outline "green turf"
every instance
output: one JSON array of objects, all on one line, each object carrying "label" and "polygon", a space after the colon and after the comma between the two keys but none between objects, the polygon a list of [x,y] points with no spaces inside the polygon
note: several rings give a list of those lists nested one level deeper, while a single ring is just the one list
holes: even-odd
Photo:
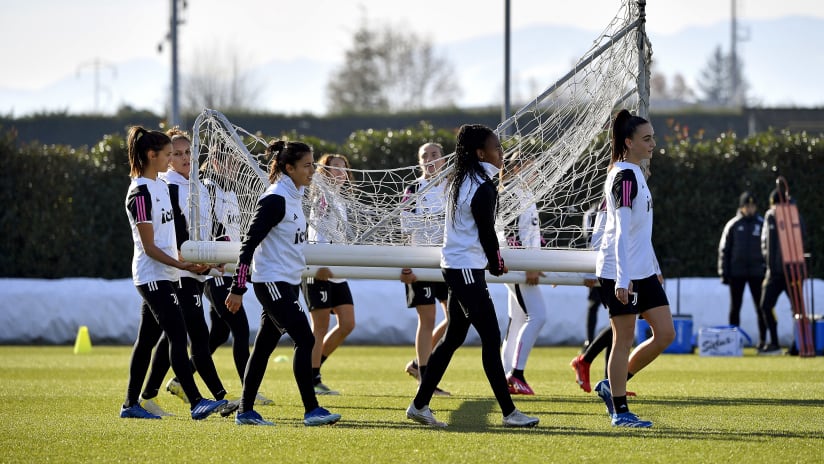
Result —
[{"label": "green turf", "polygon": [[[568,363],[577,350],[567,347],[535,349],[530,359],[526,376],[538,396],[514,398],[517,406],[526,413],[540,417],[541,423],[536,429],[516,430],[501,427],[501,416],[482,371],[479,347],[460,348],[440,386],[454,393],[451,398],[434,397],[431,405],[438,418],[449,423],[447,430],[430,430],[406,420],[404,412],[414,393],[416,383],[402,371],[413,352],[412,347],[342,347],[324,366],[324,382],[343,393],[337,397],[319,397],[322,405],[344,417],[336,426],[309,428],[302,426],[302,411],[290,364],[271,361],[261,391],[276,402],[256,409],[277,427],[238,427],[232,419],[215,416],[203,421],[190,420],[186,404],[162,391],[158,402],[177,416],[157,421],[119,419],[118,412],[125,392],[130,347],[94,347],[90,354],[74,355],[71,347],[0,347],[0,462],[126,462],[149,463],[182,462],[251,462],[324,463],[411,462],[422,463],[645,462],[748,463],[821,462],[824,455],[824,358],[756,357],[750,348],[743,358],[703,358],[696,355],[664,355],[628,384],[639,395],[629,403],[635,413],[656,423],[651,430],[611,428],[601,400],[578,389]],[[221,348],[214,357],[230,395],[239,395],[240,382],[233,370],[230,348]],[[603,370],[603,362],[597,359],[592,372],[595,379]],[[274,354],[291,354],[289,347],[280,346]]]}]

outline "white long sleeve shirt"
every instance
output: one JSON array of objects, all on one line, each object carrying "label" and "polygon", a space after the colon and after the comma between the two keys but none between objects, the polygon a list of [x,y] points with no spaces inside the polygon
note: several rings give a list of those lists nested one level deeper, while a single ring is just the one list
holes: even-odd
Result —
[{"label": "white long sleeve shirt", "polygon": [[616,288],[628,288],[629,281],[646,278],[658,273],[658,265],[651,241],[653,218],[653,206],[652,197],[641,169],[637,165],[627,162],[617,162],[607,175],[604,194],[607,204],[606,222],[596,262],[596,276],[616,280]]}]

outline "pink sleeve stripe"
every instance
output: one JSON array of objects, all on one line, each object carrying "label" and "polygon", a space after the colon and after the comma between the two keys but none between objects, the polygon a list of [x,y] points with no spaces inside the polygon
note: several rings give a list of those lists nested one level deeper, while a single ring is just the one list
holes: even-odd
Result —
[{"label": "pink sleeve stripe", "polygon": [[247,280],[248,272],[248,264],[242,264],[238,266],[237,275],[237,282],[239,288],[245,288]]},{"label": "pink sleeve stripe", "polygon": [[623,195],[623,206],[632,207],[631,193],[632,183],[631,181],[625,181],[622,181],[623,185],[622,191]]},{"label": "pink sleeve stripe", "polygon": [[138,196],[136,199],[136,203],[137,215],[136,222],[140,223],[141,222],[147,222],[148,220],[145,202],[145,196]]}]

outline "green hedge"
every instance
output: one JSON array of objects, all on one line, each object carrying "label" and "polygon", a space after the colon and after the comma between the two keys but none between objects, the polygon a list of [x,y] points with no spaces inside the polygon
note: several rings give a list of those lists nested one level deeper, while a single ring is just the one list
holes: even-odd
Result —
[{"label": "green hedge", "polygon": [[658,145],[664,151],[653,158],[650,184],[655,204],[654,245],[665,272],[671,275],[698,276],[715,276],[718,243],[723,226],[736,213],[739,195],[746,189],[755,195],[761,215],[766,211],[770,192],[775,188],[777,176],[784,176],[788,182],[791,196],[796,199],[800,213],[805,220],[808,243],[807,252],[812,254],[812,273],[817,276],[822,276],[822,232],[824,225],[824,208],[817,192],[824,173],[824,138],[803,133],[775,132],[769,131],[742,140],[730,132],[711,140],[685,136],[668,137]]},{"label": "green hedge", "polygon": [[[123,278],[130,276],[132,243],[124,208],[126,190],[129,183],[127,155],[123,134],[108,136],[92,147],[73,147],[19,142],[14,130],[0,128],[0,158],[5,162],[0,176],[0,229],[4,238],[0,247],[0,276],[44,278],[81,277]],[[806,221],[814,275],[821,276],[822,241],[818,239],[824,226],[824,207],[815,194],[824,169],[824,138],[801,133],[767,132],[741,140],[731,133],[710,140],[687,136],[680,127],[668,127],[668,133],[680,134],[659,141],[659,150],[653,161],[653,176],[650,181],[655,203],[655,246],[667,276],[714,276],[718,241],[723,225],[735,213],[739,194],[744,190],[751,190],[759,200],[759,208],[764,210],[777,175],[784,175]],[[348,154],[356,168],[380,169],[415,164],[417,146],[431,140],[442,143],[447,152],[454,150],[454,132],[436,128],[425,122],[414,126],[398,130],[366,130],[354,132],[342,145],[304,136],[319,152],[334,151]],[[300,139],[299,134],[289,133],[289,139]]]}]

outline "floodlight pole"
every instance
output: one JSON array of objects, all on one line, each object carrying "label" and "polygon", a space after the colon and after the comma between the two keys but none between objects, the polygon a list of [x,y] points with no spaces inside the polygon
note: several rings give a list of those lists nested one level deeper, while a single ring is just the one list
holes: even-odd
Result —
[{"label": "floodlight pole", "polygon": [[177,32],[178,26],[178,0],[171,0],[170,31],[171,55],[171,89],[169,124],[173,127],[180,125],[179,104],[179,84],[178,61],[178,36]]},{"label": "floodlight pole", "polygon": [[501,118],[502,122],[507,120],[510,114],[510,38],[511,34],[510,19],[510,0],[505,0],[504,3],[505,8],[504,21],[504,83],[503,102]]}]

